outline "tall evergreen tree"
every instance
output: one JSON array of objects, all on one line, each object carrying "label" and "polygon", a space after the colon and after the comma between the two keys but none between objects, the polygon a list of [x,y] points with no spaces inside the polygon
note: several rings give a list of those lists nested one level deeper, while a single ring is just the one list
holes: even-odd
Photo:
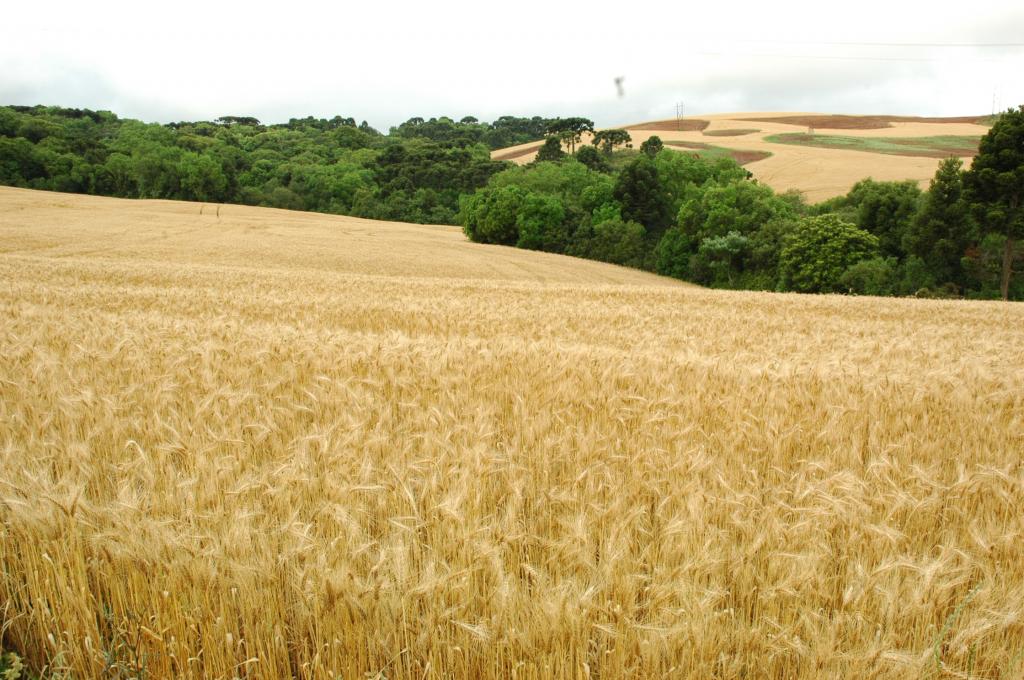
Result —
[{"label": "tall evergreen tree", "polygon": [[965,175],[965,183],[971,208],[983,232],[981,238],[997,236],[1003,240],[1003,248],[1000,279],[1000,294],[1004,300],[1008,299],[1015,261],[1021,257],[1021,242],[1024,238],[1024,105],[1016,110],[1012,109],[1001,115],[988,133],[983,137],[971,168]]},{"label": "tall evergreen tree", "polygon": [[936,281],[940,283],[952,282],[961,288],[966,284],[961,261],[975,236],[973,225],[963,193],[963,163],[959,158],[951,157],[941,163],[931,183],[920,210],[911,223],[903,240],[903,246],[907,253],[921,258]]}]

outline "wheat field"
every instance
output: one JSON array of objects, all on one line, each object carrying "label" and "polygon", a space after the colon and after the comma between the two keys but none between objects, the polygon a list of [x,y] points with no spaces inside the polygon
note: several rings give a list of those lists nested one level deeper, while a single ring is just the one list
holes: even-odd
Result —
[{"label": "wheat field", "polygon": [[1021,678],[1024,670],[1024,304],[711,292],[609,265],[466,242],[457,230],[231,206],[122,200],[0,189],[0,617],[4,646],[49,678]]}]

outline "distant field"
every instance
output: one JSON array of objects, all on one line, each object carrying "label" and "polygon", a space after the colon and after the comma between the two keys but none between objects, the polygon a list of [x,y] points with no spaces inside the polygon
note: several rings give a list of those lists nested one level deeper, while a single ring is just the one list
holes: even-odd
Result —
[{"label": "distant field", "polygon": [[[713,146],[731,150],[730,154],[744,162],[758,180],[778,191],[798,190],[812,203],[847,193],[854,184],[869,176],[880,181],[913,180],[924,188],[934,175],[940,159],[954,153],[968,160],[976,153],[978,139],[987,132],[992,120],[990,116],[970,116],[935,118],[884,115],[846,116],[811,113],[738,113],[707,115],[698,119],[666,120],[628,125],[634,146],[638,147],[652,135],[657,135],[668,145],[707,153],[708,137],[715,137]],[[534,159],[538,145],[496,151],[491,156],[526,163]],[[815,144],[800,143],[810,126],[815,129]],[[844,130],[841,135],[821,134],[821,130]],[[834,139],[834,143],[820,143],[824,139]],[[758,122],[757,129],[750,127],[751,122]]]},{"label": "distant field", "polygon": [[706,136],[727,137],[748,135],[760,132],[760,129],[746,128],[739,129],[728,129],[704,130],[703,133]]},{"label": "distant field", "polygon": [[674,119],[659,121],[655,121],[627,126],[624,129],[631,130],[660,131],[701,131],[708,127],[709,120],[683,118],[685,119]]},{"label": "distant field", "polygon": [[757,151],[733,149],[696,142],[670,140],[664,143],[672,147],[691,150],[699,157],[712,159],[726,157],[733,158],[739,165],[744,165],[770,157],[773,153],[766,151]]},{"label": "distant field", "polygon": [[966,136],[944,136],[901,138],[890,137],[880,138],[798,133],[786,133],[764,137],[766,142],[871,152],[882,154],[936,158],[945,158],[951,156],[970,156],[977,153],[980,137]]},{"label": "distant field", "polygon": [[792,115],[788,116],[747,118],[741,119],[753,122],[780,123],[826,129],[879,129],[892,127],[894,123],[918,123],[941,124],[957,123],[972,124],[984,124],[988,118],[983,116],[949,117],[927,117],[876,115],[871,116],[825,115]]},{"label": "distant field", "polygon": [[267,209],[160,201],[131,201],[0,188],[0,623],[4,647],[62,678],[305,679],[621,679],[1020,678],[1024,630],[1024,304],[709,291],[621,267],[536,252],[468,243],[459,230]]}]

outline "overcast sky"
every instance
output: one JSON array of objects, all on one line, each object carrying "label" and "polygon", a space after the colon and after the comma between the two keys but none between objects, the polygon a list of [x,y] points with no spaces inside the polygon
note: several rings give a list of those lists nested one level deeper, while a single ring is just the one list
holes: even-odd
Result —
[{"label": "overcast sky", "polygon": [[[1024,3],[1008,0],[943,3],[866,0],[854,3],[788,2],[667,2],[663,4],[523,0],[498,2],[337,2],[231,3],[180,1],[156,3],[55,1],[9,4],[0,27],[0,104],[43,104],[111,110],[121,116],[161,122],[249,114],[269,123],[305,116],[353,116],[383,130],[412,116],[475,116],[488,121],[500,115],[585,115],[603,126],[673,117],[680,101],[687,115],[739,111],[804,111],[930,115],[972,115],[1024,104]],[[623,77],[623,97],[617,93],[616,77]]]}]

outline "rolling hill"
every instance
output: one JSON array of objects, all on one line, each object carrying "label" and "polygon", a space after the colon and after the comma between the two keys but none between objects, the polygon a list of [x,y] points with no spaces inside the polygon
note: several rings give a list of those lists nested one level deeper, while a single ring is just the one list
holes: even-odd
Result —
[{"label": "rolling hill", "polygon": [[[976,148],[977,140],[988,131],[983,117],[926,118],[899,116],[844,116],[809,113],[760,113],[717,114],[688,119],[653,121],[626,126],[636,148],[651,135],[659,135],[666,143],[707,144],[768,157],[745,164],[755,177],[780,192],[795,189],[803,192],[808,201],[817,202],[846,193],[857,181],[869,177],[881,181],[913,179],[925,187],[945,155],[960,155],[969,166],[973,154],[963,150]],[[525,163],[533,159],[540,144],[533,143],[495,151],[491,157]],[[840,140],[829,147],[816,144],[814,140],[780,142],[776,136],[800,134],[808,137],[839,136]],[[956,144],[923,150],[906,142],[926,139],[925,146],[936,138],[956,138]],[[904,153],[892,156],[891,151],[878,151],[886,140],[904,145]]]},{"label": "rolling hill", "polygon": [[1024,304],[712,291],[608,264],[467,242],[459,230],[240,206],[101,198],[0,188],[0,624],[5,652],[18,652],[32,670],[79,678],[474,678],[1019,677],[1024,624]]}]

